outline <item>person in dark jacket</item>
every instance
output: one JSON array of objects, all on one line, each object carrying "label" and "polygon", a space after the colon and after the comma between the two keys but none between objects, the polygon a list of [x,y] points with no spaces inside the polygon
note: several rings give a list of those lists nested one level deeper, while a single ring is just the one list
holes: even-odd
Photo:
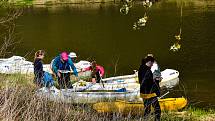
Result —
[{"label": "person in dark jacket", "polygon": [[52,67],[53,72],[55,73],[58,79],[58,83],[61,89],[62,88],[73,88],[72,85],[72,84],[70,80],[71,70],[72,69],[74,74],[75,74],[76,78],[78,75],[78,73],[75,66],[74,65],[71,58],[69,56],[67,52],[63,52],[53,60]]},{"label": "person in dark jacket", "polygon": [[34,64],[34,76],[35,74],[34,80],[34,84],[35,82],[37,86],[41,87],[45,86],[46,87],[50,87],[54,85],[54,81],[51,74],[47,72],[43,71],[43,63],[42,61],[45,55],[45,51],[41,50],[39,50],[35,53]]},{"label": "person in dark jacket", "polygon": [[140,89],[141,97],[143,98],[144,104],[144,117],[146,120],[149,116],[151,111],[151,104],[154,108],[155,112],[155,119],[156,121],[160,121],[160,117],[161,113],[160,107],[157,96],[158,97],[159,95],[156,94],[160,94],[160,89],[156,83],[153,78],[153,74],[151,70],[151,66],[152,67],[155,60],[153,57],[149,56],[148,56],[142,60],[142,64],[140,66],[138,73],[138,77],[140,85]]},{"label": "person in dark jacket", "polygon": [[39,50],[35,53],[34,64],[34,76],[35,74],[34,80],[34,84],[35,82],[37,86],[42,87],[42,82],[44,74],[43,69],[43,65],[42,60],[44,57],[45,52],[43,50]]}]

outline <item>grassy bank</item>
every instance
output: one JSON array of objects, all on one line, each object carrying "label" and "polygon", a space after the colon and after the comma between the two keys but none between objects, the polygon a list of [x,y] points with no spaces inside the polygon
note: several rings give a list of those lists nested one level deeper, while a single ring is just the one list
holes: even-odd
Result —
[{"label": "grassy bank", "polygon": [[[118,3],[122,0],[8,0],[9,3],[11,3],[19,5],[48,5],[65,4],[75,4],[92,3],[104,3],[113,2]],[[183,3],[183,5],[186,6],[192,4],[196,6],[202,6],[210,4],[210,5],[214,5],[215,3],[213,0],[162,0],[162,2],[172,2],[177,3],[180,7],[182,1]],[[143,1],[141,0],[133,0],[134,2],[137,1],[135,2],[139,1]],[[2,0],[5,1],[7,0]]]},{"label": "grassy bank", "polygon": [[92,3],[100,3],[115,2],[120,2],[120,0],[9,0],[9,4],[10,3],[18,5],[49,5],[64,4],[77,4]]},{"label": "grassy bank", "polygon": [[[67,103],[50,101],[46,99],[39,97],[34,93],[37,88],[32,82],[33,79],[32,76],[22,75],[16,74],[18,75],[0,75],[0,90],[1,88],[0,97],[0,119],[4,121],[6,120],[9,121],[20,120],[27,121],[32,120],[30,121],[38,120],[43,121],[60,120],[71,121],[69,120],[80,121],[95,121],[93,120],[102,121],[114,120],[127,121],[139,121],[143,120],[143,115],[125,115],[117,113],[111,114],[100,114],[96,112],[92,109],[92,105],[83,104],[79,105],[69,104]],[[169,121],[182,121],[180,120],[189,121],[191,120],[196,121],[203,121],[208,120],[213,121],[215,118],[215,114],[214,110],[205,110],[197,108],[189,107],[180,112],[162,112],[162,120]]]}]

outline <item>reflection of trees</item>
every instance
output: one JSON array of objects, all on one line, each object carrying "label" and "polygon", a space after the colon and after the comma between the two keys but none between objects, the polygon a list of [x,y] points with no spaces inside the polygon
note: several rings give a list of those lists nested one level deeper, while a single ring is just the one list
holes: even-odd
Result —
[{"label": "reflection of trees", "polygon": [[16,7],[9,5],[8,4],[6,1],[0,1],[0,5],[1,9],[4,9],[4,15],[1,15],[0,20],[1,35],[0,36],[0,42],[2,42],[0,48],[0,56],[3,57],[9,53],[13,50],[12,48],[16,43],[16,37],[15,28],[16,26],[15,21],[22,13],[22,9],[20,9]]}]

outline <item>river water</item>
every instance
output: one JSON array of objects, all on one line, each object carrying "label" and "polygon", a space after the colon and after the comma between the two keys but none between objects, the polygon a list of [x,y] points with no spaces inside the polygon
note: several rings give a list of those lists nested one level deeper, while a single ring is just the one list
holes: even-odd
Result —
[{"label": "river water", "polygon": [[[23,56],[27,54],[27,58],[32,60],[34,52],[39,49],[43,49],[47,52],[45,62],[47,63],[58,54],[62,51],[72,51],[76,52],[78,56],[78,60],[89,60],[96,59],[97,63],[105,67],[107,77],[116,75],[133,74],[133,70],[138,69],[142,58],[148,53],[154,54],[162,70],[168,68],[177,69],[180,73],[180,85],[171,92],[171,96],[179,97],[184,96],[188,97],[190,104],[199,106],[210,107],[215,105],[215,66],[214,62],[215,58],[215,2],[202,0],[192,1],[187,1],[182,4],[173,0],[163,1],[155,3],[148,9],[144,8],[141,2],[133,3],[126,15],[120,13],[121,4],[108,3],[104,4],[77,4],[69,5],[44,7],[44,6],[26,8],[23,15],[17,21],[17,31],[22,39],[16,47],[14,54]],[[170,50],[170,46],[176,42],[175,35],[179,34],[180,28],[182,29],[180,42],[181,46],[179,50],[174,52]],[[144,17],[145,13],[148,17],[146,25],[136,30],[133,29],[133,25],[140,18]],[[182,6],[182,15],[181,13]]]}]

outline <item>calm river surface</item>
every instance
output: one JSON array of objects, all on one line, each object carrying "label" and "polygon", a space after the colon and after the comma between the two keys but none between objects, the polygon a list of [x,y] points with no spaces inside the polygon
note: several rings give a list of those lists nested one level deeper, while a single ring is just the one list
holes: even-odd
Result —
[{"label": "calm river surface", "polygon": [[[103,65],[106,71],[106,76],[129,74],[133,74],[133,70],[138,69],[141,59],[148,53],[153,53],[162,69],[171,68],[180,71],[180,85],[171,92],[171,96],[179,97],[184,96],[188,97],[191,104],[206,107],[215,106],[215,56],[215,2],[203,2],[197,0],[196,2],[183,2],[182,17],[180,16],[181,6],[180,2],[166,2],[162,1],[154,4],[147,10],[143,7],[142,3],[134,3],[127,15],[120,14],[120,8],[123,4],[115,4],[111,3],[105,4],[79,4],[59,6],[41,7],[34,7],[25,9],[24,14],[17,21],[17,30],[22,39],[20,44],[16,46],[15,54],[23,56],[28,53],[32,56],[27,56],[28,59],[32,60],[34,52],[39,49],[44,49],[47,53],[45,62],[47,63],[61,51],[63,50],[76,52],[78,56],[78,60],[91,59],[96,59],[98,64]],[[182,29],[181,49],[175,52],[169,50],[170,46],[176,41],[174,36],[179,33],[180,26]],[[139,18],[144,17],[145,12],[147,12],[148,20],[145,27],[143,27],[138,30],[133,30],[133,25]],[[182,19],[182,24],[180,24],[180,19]]]}]

